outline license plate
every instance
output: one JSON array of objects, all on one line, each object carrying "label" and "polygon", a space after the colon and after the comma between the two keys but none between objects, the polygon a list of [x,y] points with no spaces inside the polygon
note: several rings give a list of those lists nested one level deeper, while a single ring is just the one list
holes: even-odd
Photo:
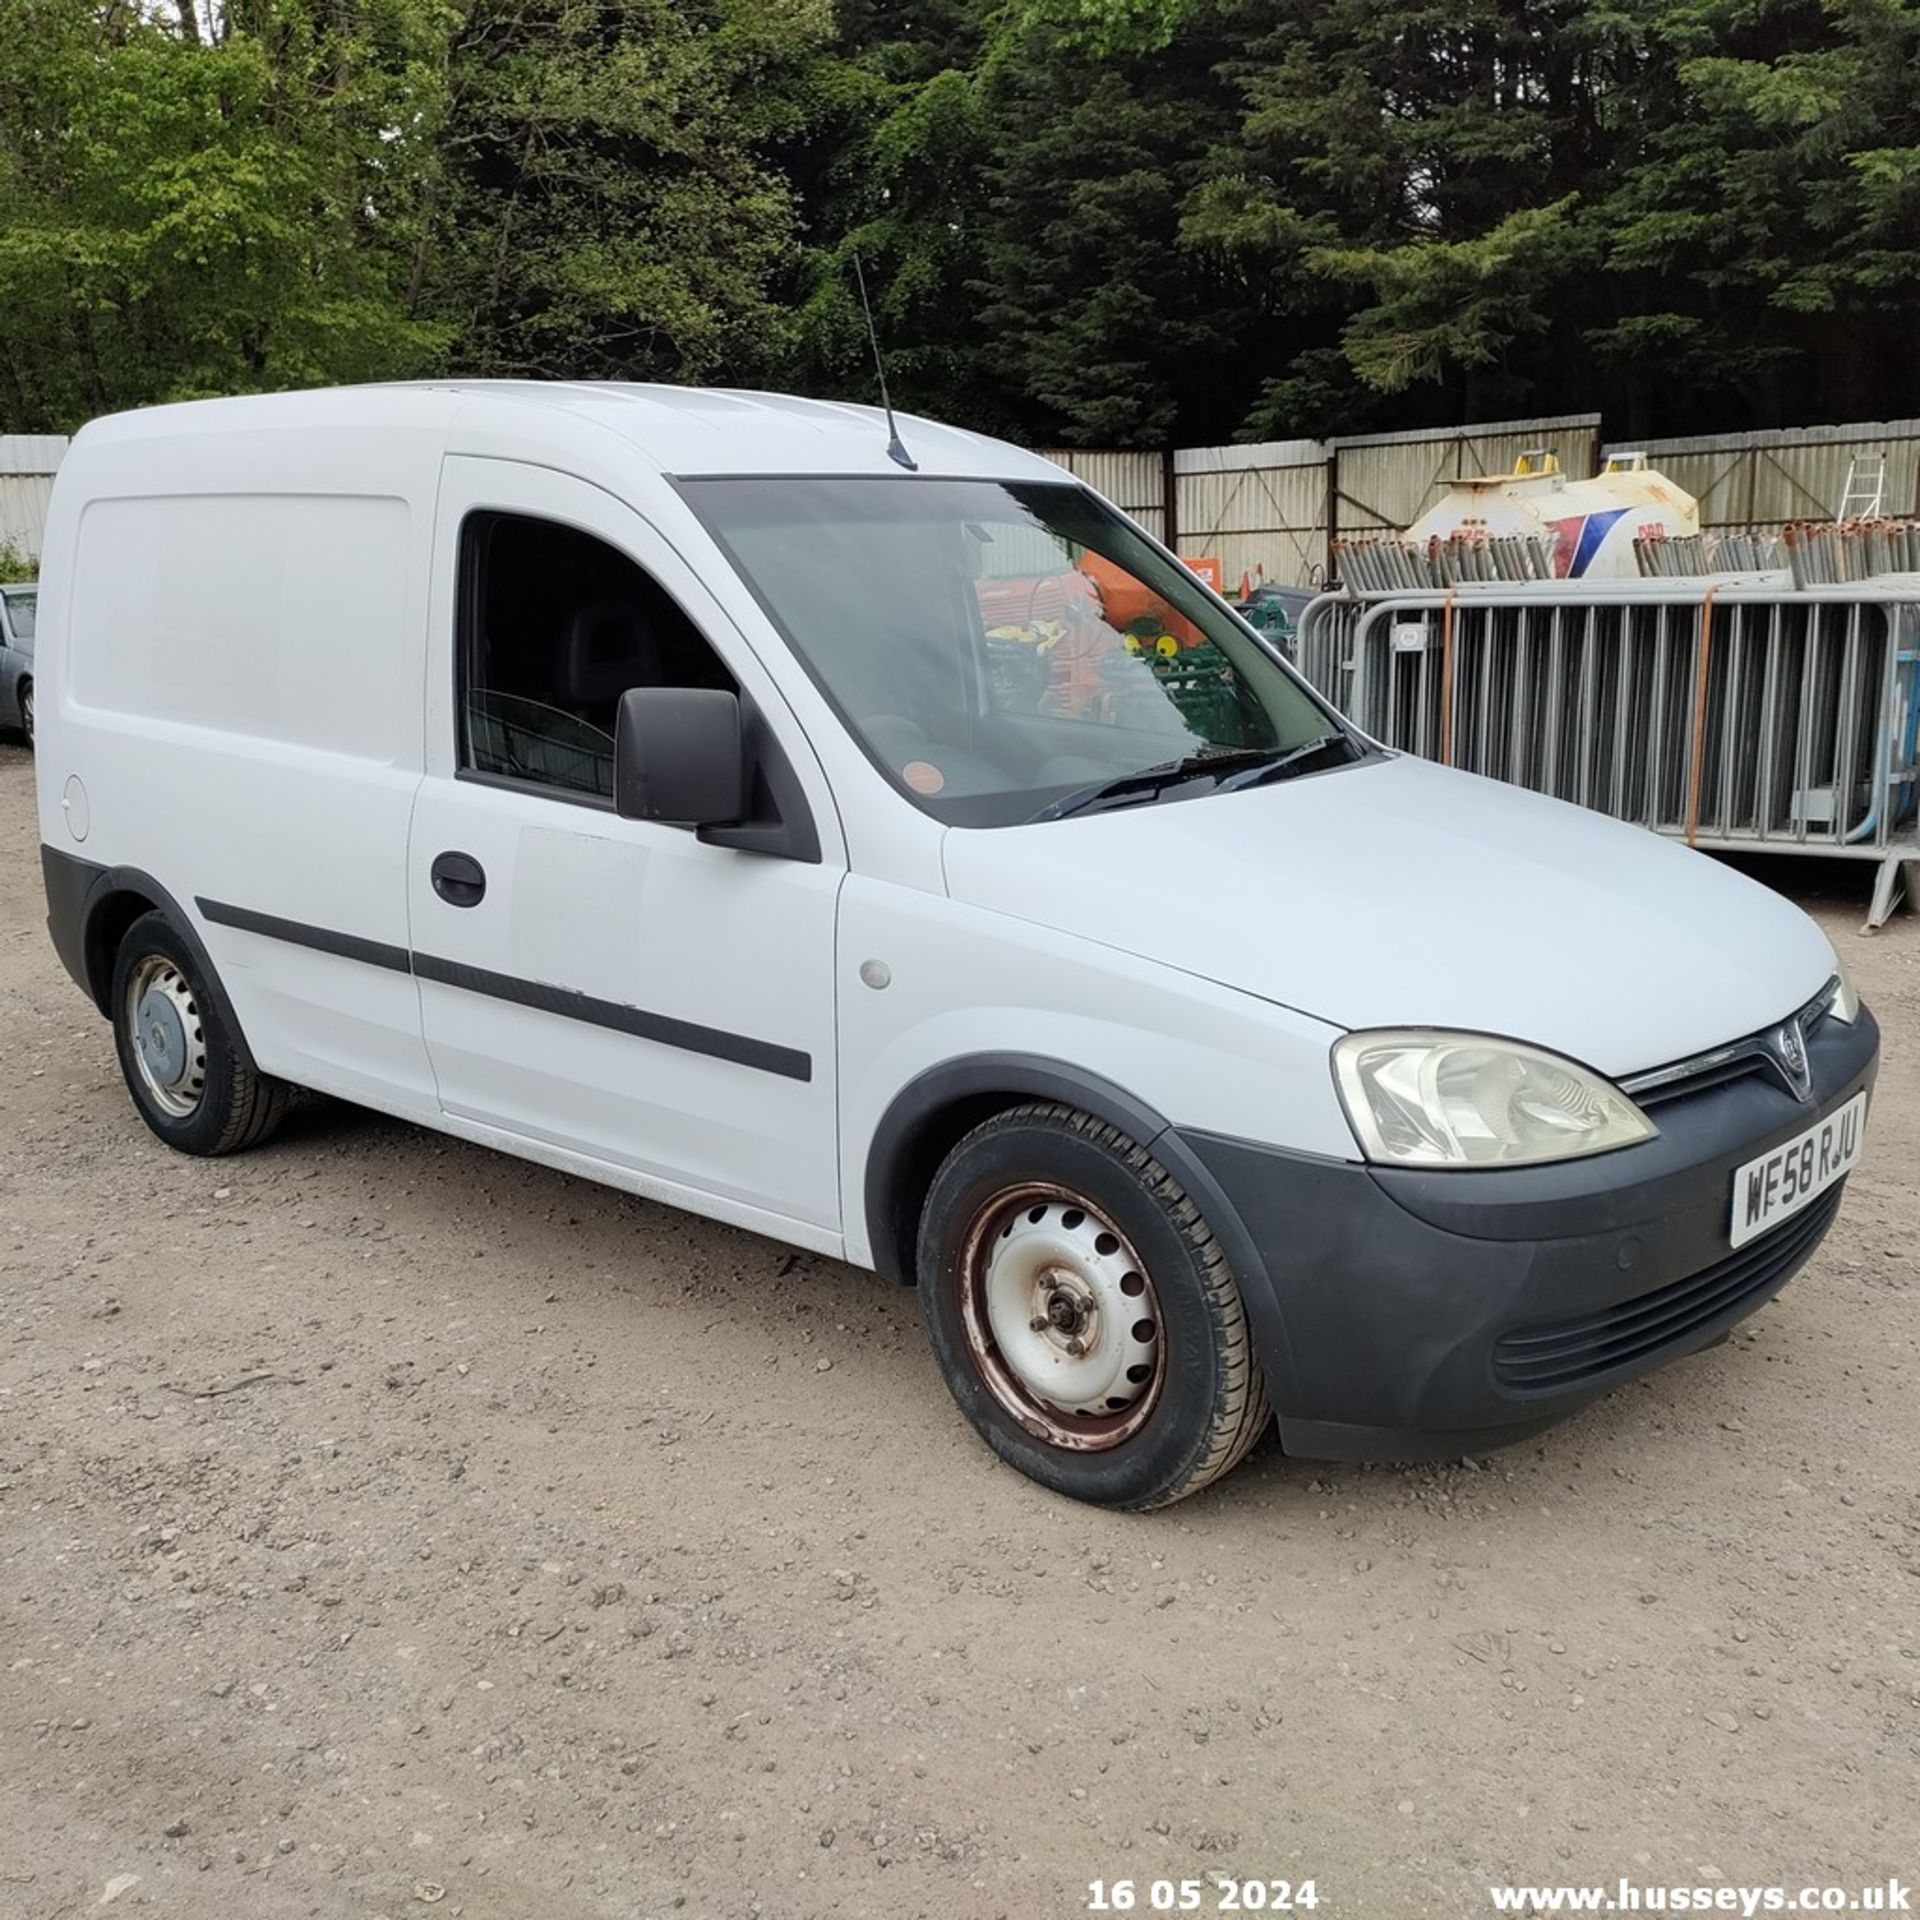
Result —
[{"label": "license plate", "polygon": [[1730,1245],[1737,1248],[1798,1212],[1857,1165],[1862,1151],[1867,1095],[1863,1092],[1799,1135],[1736,1170],[1733,1180]]}]

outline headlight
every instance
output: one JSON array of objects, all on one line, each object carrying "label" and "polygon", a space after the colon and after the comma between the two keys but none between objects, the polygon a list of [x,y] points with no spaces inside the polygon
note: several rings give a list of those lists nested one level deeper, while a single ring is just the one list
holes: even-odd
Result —
[{"label": "headlight", "polygon": [[1834,959],[1837,987],[1827,1009],[1830,1016],[1850,1025],[1857,1020],[1861,1003],[1845,963],[1836,953]]},{"label": "headlight", "polygon": [[1351,1123],[1367,1158],[1387,1164],[1430,1167],[1469,1167],[1532,1164],[1606,1151],[1650,1139],[1657,1131],[1637,1106],[1615,1087],[1577,1064],[1520,1043],[1484,1036],[1423,1031],[1376,1031],[1349,1034],[1332,1050],[1337,1083]]}]

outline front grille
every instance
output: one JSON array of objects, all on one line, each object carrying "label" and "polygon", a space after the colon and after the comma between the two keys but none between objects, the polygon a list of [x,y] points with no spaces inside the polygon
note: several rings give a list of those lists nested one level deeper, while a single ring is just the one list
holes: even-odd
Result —
[{"label": "front grille", "polygon": [[1708,1323],[1765,1296],[1810,1255],[1836,1215],[1844,1182],[1840,1182],[1793,1218],[1727,1258],[1679,1282],[1580,1319],[1532,1327],[1504,1335],[1494,1344],[1494,1373],[1501,1385],[1523,1392],[1560,1391],[1584,1385],[1655,1355]]},{"label": "front grille", "polygon": [[[1711,1086],[1756,1073],[1767,1073],[1793,1091],[1775,1056],[1774,1041],[1781,1028],[1772,1027],[1678,1062],[1625,1077],[1618,1084],[1643,1108],[1704,1091]],[[1841,984],[1836,976],[1782,1025],[1799,1022],[1803,1043],[1809,1040],[1830,1014]]]}]

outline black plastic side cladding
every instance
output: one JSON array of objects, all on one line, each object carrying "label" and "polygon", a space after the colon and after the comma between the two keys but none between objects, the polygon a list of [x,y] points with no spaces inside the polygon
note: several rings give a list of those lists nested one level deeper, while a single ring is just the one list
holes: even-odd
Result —
[{"label": "black plastic side cladding", "polygon": [[71,978],[98,1004],[88,973],[86,954],[86,931],[89,898],[108,870],[97,864],[74,857],[43,843],[41,850],[44,888],[48,905],[47,926],[53,946]]},{"label": "black plastic side cladding", "polygon": [[1277,1405],[1293,1402],[1295,1381],[1291,1342],[1263,1256],[1213,1173],[1162,1116],[1110,1081],[1061,1061],[1026,1054],[979,1054],[946,1063],[914,1079],[896,1095],[876,1129],[865,1175],[865,1206],[873,1264],[884,1277],[911,1284],[915,1278],[917,1207],[925,1186],[907,1178],[915,1168],[916,1147],[941,1116],[972,1107],[984,1118],[987,1112],[1031,1100],[1053,1101],[1083,1111],[1122,1130],[1153,1154],[1194,1200],[1219,1240],[1238,1281],[1266,1373],[1270,1396]]}]

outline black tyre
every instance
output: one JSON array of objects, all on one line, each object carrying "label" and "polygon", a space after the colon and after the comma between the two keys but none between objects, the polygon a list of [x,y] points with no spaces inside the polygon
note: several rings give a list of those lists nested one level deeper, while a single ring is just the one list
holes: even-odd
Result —
[{"label": "black tyre", "polygon": [[33,683],[30,678],[22,681],[17,690],[17,702],[22,733],[29,746],[34,742],[35,719]]},{"label": "black tyre", "polygon": [[198,960],[164,913],[152,910],[132,923],[115,958],[111,1008],[119,1062],[134,1103],[151,1130],[170,1147],[199,1156],[224,1155],[260,1144],[272,1134],[286,1111],[287,1084],[260,1073],[208,992]]},{"label": "black tyre", "polygon": [[918,1290],[934,1351],[956,1401],[990,1446],[1011,1465],[1056,1491],[1102,1506],[1137,1509],[1164,1505],[1200,1490],[1237,1463],[1270,1422],[1271,1413],[1239,1290],[1221,1248],[1194,1202],[1148,1151],[1113,1127],[1061,1105],[1036,1103],[998,1115],[966,1135],[939,1169],[923,1212],[917,1252]]}]

